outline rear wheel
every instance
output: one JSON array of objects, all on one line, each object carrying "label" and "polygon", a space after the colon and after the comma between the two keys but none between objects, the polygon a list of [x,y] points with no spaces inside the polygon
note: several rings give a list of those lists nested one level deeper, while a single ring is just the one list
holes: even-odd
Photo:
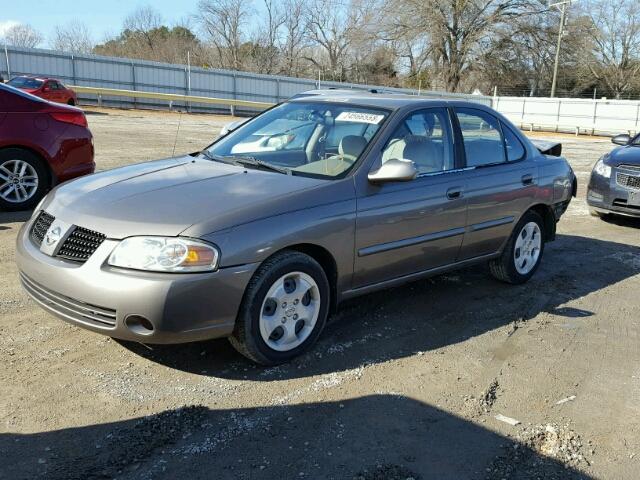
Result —
[{"label": "rear wheel", "polygon": [[48,186],[48,176],[41,159],[31,152],[16,148],[9,148],[0,151],[0,209],[8,211],[24,210],[34,207],[44,195]]},{"label": "rear wheel", "polygon": [[543,218],[535,211],[528,211],[517,224],[501,256],[489,263],[490,271],[495,278],[506,283],[521,284],[529,280],[538,268],[541,261],[544,249],[544,241],[545,235]]},{"label": "rear wheel", "polygon": [[299,252],[287,251],[276,255],[264,263],[256,273],[247,287],[236,323],[236,327],[229,341],[237,350],[248,358],[262,365],[273,365],[286,362],[301,354],[315,343],[324,327],[329,312],[329,284],[325,273],[321,266],[312,258]]}]

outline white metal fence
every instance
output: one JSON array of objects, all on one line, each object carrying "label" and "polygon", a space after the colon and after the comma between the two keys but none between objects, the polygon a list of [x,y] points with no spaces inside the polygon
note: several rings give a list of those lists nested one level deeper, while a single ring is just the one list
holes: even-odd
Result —
[{"label": "white metal fence", "polygon": [[[277,103],[298,93],[319,87],[317,80],[258,74],[225,70],[197,68],[180,65],[93,55],[74,55],[50,50],[3,47],[0,71],[6,77],[23,74],[52,76],[72,85],[212,97],[272,103]],[[377,86],[323,81],[319,84],[324,88],[332,87],[362,89],[371,89],[416,94],[416,90],[391,88]],[[166,103],[159,104],[153,99],[136,99],[112,97],[106,97],[102,100],[107,104],[127,106],[141,105],[166,107]],[[492,98],[442,92],[420,92],[425,96],[439,98],[463,98],[490,105]],[[201,110],[209,110],[217,108],[210,105],[194,104],[189,107]],[[82,94],[81,100],[96,101],[95,96]]]},{"label": "white metal fence", "polygon": [[[74,55],[50,50],[18,48],[4,46],[0,60],[0,74],[6,77],[24,74],[56,77],[72,85],[232,99],[266,103],[277,103],[297,93],[318,87],[318,80],[296,78],[223,70],[197,68],[180,65],[92,55]],[[491,106],[525,129],[538,129],[582,133],[640,133],[640,101],[628,101],[542,98],[530,97],[495,97],[427,91],[421,91],[419,95],[431,98],[465,99]],[[168,103],[152,98],[132,98],[107,96],[102,99],[105,104],[129,107],[141,106],[166,108]],[[417,95],[417,90],[323,81],[319,86],[360,89],[374,89]],[[224,107],[215,104],[193,103],[188,108],[201,111],[221,111]],[[96,94],[80,93],[80,100],[86,102],[97,102]],[[249,107],[237,107],[247,113],[257,110]],[[177,101],[174,106],[185,107]]]},{"label": "white metal fence", "polygon": [[524,129],[534,130],[534,129],[592,134],[597,133],[625,133],[634,134],[640,132],[640,101],[611,100],[603,99],[597,100],[558,98],[513,97],[494,97],[492,106]]}]

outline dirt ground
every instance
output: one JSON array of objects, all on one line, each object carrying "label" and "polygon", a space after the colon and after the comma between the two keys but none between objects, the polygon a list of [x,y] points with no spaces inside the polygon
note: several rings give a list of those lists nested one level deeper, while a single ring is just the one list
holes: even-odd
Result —
[{"label": "dirt ground", "polygon": [[[43,312],[20,288],[13,256],[16,233],[28,214],[0,214],[0,479],[177,479],[466,479],[638,479],[640,457],[640,221],[618,219],[600,220],[589,216],[584,197],[590,169],[599,156],[613,147],[608,139],[562,136],[567,156],[579,178],[579,194],[560,223],[557,240],[547,246],[541,268],[528,284],[515,287],[497,283],[483,266],[464,270],[350,301],[332,318],[316,348],[290,364],[268,369],[256,367],[237,354],[225,340],[178,346],[151,347],[121,343],[67,324]],[[198,149],[209,143],[229,117],[103,110],[88,116],[95,139],[98,170]],[[515,426],[495,418],[500,415],[519,421]]]}]

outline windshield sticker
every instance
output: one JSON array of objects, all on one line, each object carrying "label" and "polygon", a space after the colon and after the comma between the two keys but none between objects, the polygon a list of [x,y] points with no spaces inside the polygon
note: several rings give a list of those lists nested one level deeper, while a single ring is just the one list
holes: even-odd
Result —
[{"label": "windshield sticker", "polygon": [[360,123],[379,124],[385,116],[383,115],[373,114],[360,112],[346,111],[341,113],[336,117],[336,121],[355,122]]}]

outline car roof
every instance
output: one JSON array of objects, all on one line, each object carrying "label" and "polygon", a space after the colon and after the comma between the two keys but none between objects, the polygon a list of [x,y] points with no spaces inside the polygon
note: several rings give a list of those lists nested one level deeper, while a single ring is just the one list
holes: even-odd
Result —
[{"label": "car roof", "polygon": [[50,77],[38,76],[34,75],[25,74],[21,75],[17,75],[11,78],[29,78],[41,81],[55,80],[58,81],[56,78]]},{"label": "car roof", "polygon": [[378,93],[376,91],[350,90],[343,89],[339,90],[330,90],[314,90],[295,95],[289,101],[298,103],[302,103],[306,101],[333,103],[344,103],[362,106],[368,106],[395,110],[407,107],[422,106],[428,107],[447,106],[464,106],[489,110],[486,106],[481,103],[465,100],[433,99],[422,96],[391,93],[390,92]]}]

